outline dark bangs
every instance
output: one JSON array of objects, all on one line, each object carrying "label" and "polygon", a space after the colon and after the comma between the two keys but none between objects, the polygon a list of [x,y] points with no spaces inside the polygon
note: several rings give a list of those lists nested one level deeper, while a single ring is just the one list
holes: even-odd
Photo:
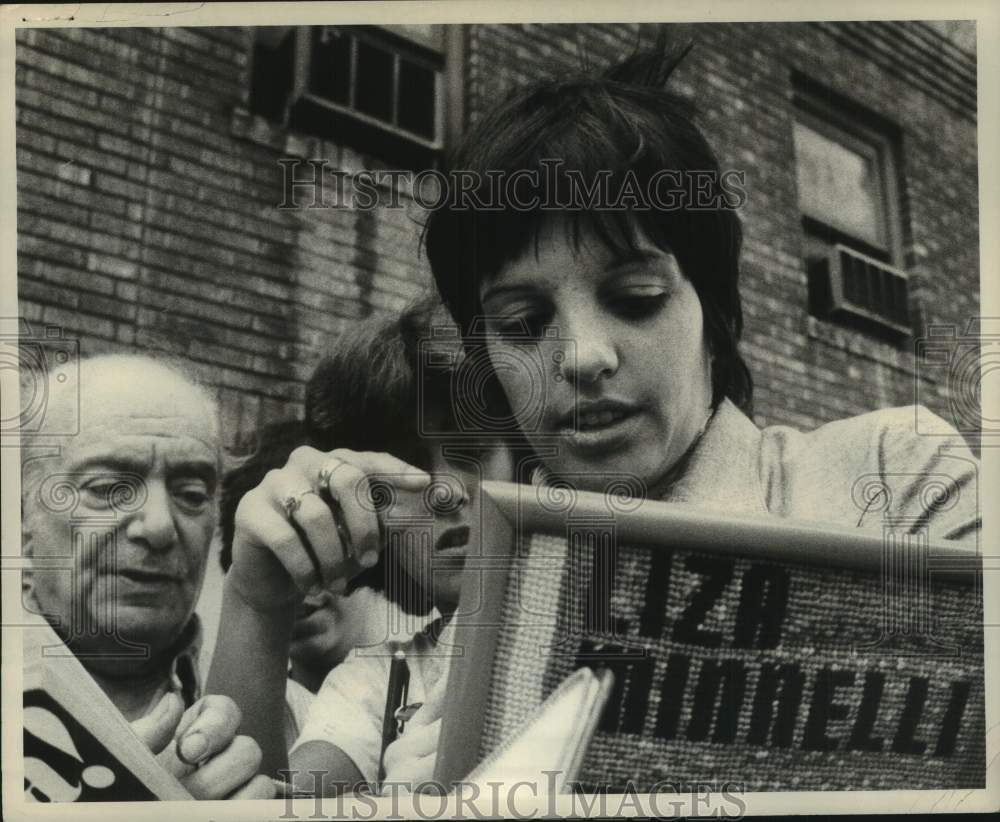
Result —
[{"label": "dark bangs", "polygon": [[[439,291],[466,338],[474,334],[474,319],[483,313],[478,297],[482,284],[493,279],[505,264],[537,251],[540,233],[554,217],[562,223],[572,242],[578,246],[583,235],[591,235],[619,256],[635,252],[640,230],[651,242],[672,254],[698,294],[705,319],[707,341],[713,357],[714,402],[728,395],[737,405],[749,410],[753,384],[736,347],[743,328],[738,284],[741,231],[731,192],[724,189],[718,160],[694,121],[696,110],[691,101],[663,88],[688,49],[671,53],[661,45],[659,49],[640,53],[600,74],[542,81],[518,90],[478,121],[449,162],[453,191],[450,203],[429,213],[424,232],[425,249]],[[455,174],[477,182],[464,200],[454,195],[462,186]]]}]

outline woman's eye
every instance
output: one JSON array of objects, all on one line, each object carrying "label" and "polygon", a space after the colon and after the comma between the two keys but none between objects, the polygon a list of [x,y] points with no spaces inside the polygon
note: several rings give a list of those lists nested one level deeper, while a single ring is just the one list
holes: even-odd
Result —
[{"label": "woman's eye", "polygon": [[627,318],[638,319],[654,315],[662,309],[668,298],[668,293],[660,289],[646,289],[615,294],[609,301],[612,308],[620,315]]}]

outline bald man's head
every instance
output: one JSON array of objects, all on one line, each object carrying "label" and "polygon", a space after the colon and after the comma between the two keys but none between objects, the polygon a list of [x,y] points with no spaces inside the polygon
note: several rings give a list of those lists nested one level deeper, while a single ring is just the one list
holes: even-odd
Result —
[{"label": "bald man's head", "polygon": [[[122,414],[130,416],[148,414],[150,427],[155,429],[157,418],[181,413],[197,416],[205,423],[206,431],[221,459],[220,421],[217,404],[207,391],[187,376],[178,366],[141,354],[106,354],[83,359],[80,364],[78,384],[57,381],[49,374],[47,400],[36,435],[47,447],[35,450],[25,449],[23,456],[23,476],[22,501],[39,479],[39,474],[53,461],[45,455],[57,448],[63,450],[86,439],[89,433]],[[74,435],[65,432],[79,430]]]},{"label": "bald man's head", "polygon": [[[176,640],[192,613],[203,578],[205,561],[217,518],[216,492],[221,466],[221,444],[217,407],[209,395],[178,369],[142,355],[105,355],[81,361],[78,397],[74,385],[53,384],[39,433],[62,432],[45,440],[59,446],[56,455],[33,460],[30,450],[25,451],[22,497],[24,553],[32,558],[45,557],[47,567],[63,561],[72,574],[35,569],[30,574],[32,595],[44,613],[58,617],[69,645],[86,650],[96,666],[110,664],[119,638],[148,645],[152,659]],[[77,434],[64,435],[78,409],[79,427]],[[97,543],[90,532],[100,532]]]}]

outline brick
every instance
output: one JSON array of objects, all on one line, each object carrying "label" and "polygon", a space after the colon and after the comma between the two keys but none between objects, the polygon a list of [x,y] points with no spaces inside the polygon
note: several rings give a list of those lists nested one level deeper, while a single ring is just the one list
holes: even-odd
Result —
[{"label": "brick", "polygon": [[138,275],[138,264],[134,261],[118,259],[97,253],[90,253],[87,258],[87,266],[88,270],[100,272],[121,280],[135,280]]},{"label": "brick", "polygon": [[[363,219],[351,211],[276,211],[281,196],[280,155],[326,156],[345,169],[384,165],[354,149],[286,130],[246,112],[246,65],[253,31],[249,27],[17,31],[18,181],[23,192],[18,241],[20,271],[33,295],[23,304],[62,312],[84,292],[120,303],[113,329],[101,324],[110,305],[91,303],[75,322],[94,345],[163,346],[182,353],[198,340],[196,370],[225,392],[246,398],[236,437],[246,437],[258,421],[296,405],[315,356],[338,334],[393,313],[430,282],[425,260],[418,255],[419,213],[383,210]],[[790,165],[792,108],[789,70],[800,71],[899,125],[907,151],[900,172],[915,325],[961,321],[977,313],[978,201],[975,121],[961,110],[974,88],[974,61],[954,66],[951,50],[941,51],[939,67],[914,52],[913,24],[860,24],[842,29],[874,47],[870,58],[853,49],[830,24],[672,25],[676,37],[697,36],[698,44],[677,72],[676,87],[697,96],[706,130],[724,165],[748,166],[743,283],[748,358],[757,379],[759,418],[805,426],[905,397],[913,381],[907,353],[855,333],[817,339],[809,330],[795,175]],[[471,26],[466,103],[470,122],[512,85],[546,74],[552,63],[576,67],[581,50],[597,66],[631,50],[640,27],[600,24],[556,25]],[[888,45],[902,70],[887,70],[881,54]],[[870,376],[878,396],[867,396],[856,372]],[[121,319],[133,305],[138,313],[135,328]],[[933,402],[948,407],[944,392]]]}]

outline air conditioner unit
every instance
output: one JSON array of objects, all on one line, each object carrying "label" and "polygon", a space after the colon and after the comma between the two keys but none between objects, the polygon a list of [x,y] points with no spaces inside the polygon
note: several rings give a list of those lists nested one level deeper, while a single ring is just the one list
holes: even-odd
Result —
[{"label": "air conditioner unit", "polygon": [[819,312],[842,318],[851,317],[904,336],[911,334],[908,306],[908,279],[904,272],[838,243],[832,247],[826,257],[815,261],[810,267],[810,292],[821,296],[815,306]]}]

